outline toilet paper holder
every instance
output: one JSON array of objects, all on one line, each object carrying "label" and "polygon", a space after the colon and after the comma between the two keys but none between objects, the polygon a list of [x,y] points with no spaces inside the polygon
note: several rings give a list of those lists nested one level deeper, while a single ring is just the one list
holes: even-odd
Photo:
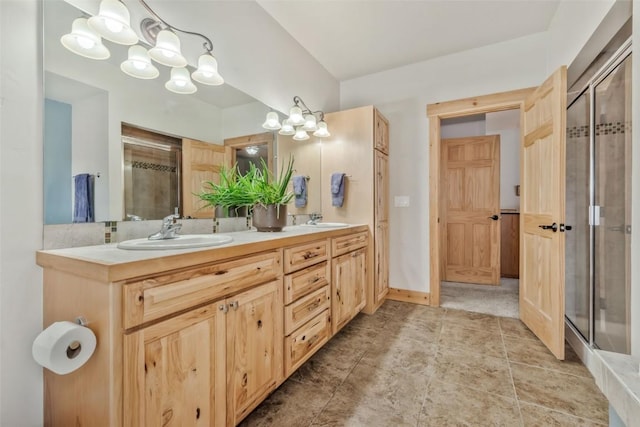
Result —
[{"label": "toilet paper holder", "polygon": [[74,319],[75,323],[85,327],[89,324],[88,323],[87,319],[83,316],[79,316]]}]

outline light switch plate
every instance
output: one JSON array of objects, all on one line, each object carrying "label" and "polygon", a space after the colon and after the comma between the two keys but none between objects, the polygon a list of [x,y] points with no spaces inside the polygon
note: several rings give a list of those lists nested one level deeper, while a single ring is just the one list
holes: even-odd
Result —
[{"label": "light switch plate", "polygon": [[395,207],[409,207],[410,205],[410,197],[408,196],[395,196],[394,199],[394,203]]}]

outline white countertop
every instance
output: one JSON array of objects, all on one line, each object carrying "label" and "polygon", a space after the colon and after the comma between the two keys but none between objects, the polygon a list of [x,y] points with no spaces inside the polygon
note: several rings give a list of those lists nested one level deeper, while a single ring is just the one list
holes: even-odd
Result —
[{"label": "white countertop", "polygon": [[[159,250],[129,250],[117,248],[117,243],[101,245],[37,251],[37,263],[46,268],[53,268],[70,271],[77,268],[80,264],[88,265],[92,268],[99,268],[124,267],[146,262],[161,262],[172,268],[181,268],[209,256],[211,260],[222,259],[226,257],[241,256],[239,251],[250,253],[268,249],[268,246],[276,245],[285,246],[292,244],[298,244],[303,237],[313,235],[319,238],[337,236],[351,233],[363,224],[354,224],[347,227],[333,228],[318,228],[307,226],[293,226],[285,227],[282,232],[258,232],[254,230],[228,233],[219,233],[233,237],[233,241],[223,245],[185,249]],[[123,278],[122,274],[99,273],[94,274],[106,280]]]}]

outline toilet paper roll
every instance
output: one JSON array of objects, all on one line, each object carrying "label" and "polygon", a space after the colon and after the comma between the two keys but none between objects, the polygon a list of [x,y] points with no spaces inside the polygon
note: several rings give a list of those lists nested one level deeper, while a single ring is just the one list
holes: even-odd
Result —
[{"label": "toilet paper roll", "polygon": [[74,371],[84,365],[92,355],[96,346],[96,337],[91,329],[69,321],[61,321],[52,324],[38,335],[33,343],[32,352],[35,361],[42,366],[58,374],[63,375]]}]

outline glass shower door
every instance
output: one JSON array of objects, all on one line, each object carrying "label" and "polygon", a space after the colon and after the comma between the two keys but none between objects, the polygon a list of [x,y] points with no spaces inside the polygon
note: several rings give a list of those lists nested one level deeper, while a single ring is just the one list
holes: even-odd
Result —
[{"label": "glass shower door", "polygon": [[631,55],[629,55],[601,80],[594,87],[595,138],[594,151],[594,256],[594,343],[599,348],[620,353],[630,353],[630,250],[631,224]]},{"label": "glass shower door", "polygon": [[566,155],[566,223],[572,226],[572,230],[565,233],[565,313],[567,317],[580,333],[586,341],[590,340],[591,281],[590,276],[590,230],[588,214],[590,202],[590,106],[589,92],[586,91],[571,104],[567,111]]}]

